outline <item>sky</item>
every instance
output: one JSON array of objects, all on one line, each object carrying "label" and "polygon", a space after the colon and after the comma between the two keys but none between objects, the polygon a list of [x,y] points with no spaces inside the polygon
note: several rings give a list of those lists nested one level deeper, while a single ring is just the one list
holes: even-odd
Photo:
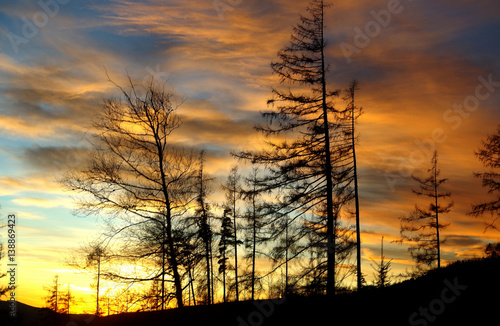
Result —
[{"label": "sky", "polygon": [[[58,182],[65,169],[78,164],[87,145],[85,135],[102,100],[120,94],[108,79],[125,86],[127,75],[139,83],[154,78],[167,84],[183,102],[178,112],[184,121],[176,140],[207,151],[207,171],[222,182],[232,166],[238,164],[229,153],[258,146],[260,138],[253,129],[271,96],[271,87],[279,81],[269,68],[278,51],[289,42],[292,27],[309,2],[300,0],[202,0],[198,1],[164,0],[127,1],[123,0],[7,0],[0,4],[0,214],[4,224],[9,213],[17,215],[17,301],[43,307],[44,288],[58,273],[60,282],[71,285],[75,294],[87,302],[93,277],[75,273],[63,262],[75,247],[94,238],[101,228],[99,218],[75,216],[72,196]],[[485,0],[420,0],[336,0],[326,14],[326,53],[329,66],[328,81],[332,89],[344,89],[354,77],[359,81],[358,103],[365,110],[358,122],[359,143],[357,149],[359,174],[363,269],[371,275],[370,259],[378,259],[381,235],[386,240],[384,255],[392,259],[394,273],[414,265],[405,247],[389,243],[399,237],[399,217],[408,214],[419,200],[410,190],[416,187],[410,175],[424,176],[430,165],[432,151],[438,150],[441,176],[448,179],[444,190],[451,192],[455,206],[441,221],[451,224],[442,234],[447,240],[441,250],[445,262],[480,256],[486,243],[500,241],[500,232],[484,230],[486,218],[474,218],[466,215],[472,204],[487,200],[489,195],[472,173],[484,171],[474,154],[483,140],[497,129],[500,119],[500,2]],[[8,231],[0,228],[1,242],[6,243]]]}]

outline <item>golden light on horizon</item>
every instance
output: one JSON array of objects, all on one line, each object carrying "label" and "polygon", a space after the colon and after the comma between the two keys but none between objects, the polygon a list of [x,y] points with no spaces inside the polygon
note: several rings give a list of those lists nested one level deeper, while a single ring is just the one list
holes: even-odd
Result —
[{"label": "golden light on horizon", "polygon": [[[159,200],[151,199],[164,185],[143,173],[156,168],[156,161],[146,159],[149,148],[138,149],[133,159],[146,165],[143,172],[129,164],[128,172],[89,180],[87,184],[138,203],[118,212],[117,201],[102,200],[100,210],[78,210],[77,200],[92,198],[61,184],[66,171],[84,168],[92,154],[92,136],[100,133],[91,126],[106,99],[124,98],[119,85],[129,92],[129,80],[141,87],[153,80],[173,94],[171,100],[182,123],[171,133],[163,149],[183,147],[192,154],[192,167],[197,166],[198,152],[205,152],[204,172],[208,178],[206,207],[214,236],[210,253],[213,289],[207,290],[203,235],[193,231],[203,223],[183,217],[197,215],[199,189],[190,188],[190,199],[178,207],[168,236],[166,225],[145,244],[152,251],[139,258],[118,260],[102,269],[142,279],[152,278],[160,269],[161,241],[165,252],[180,250],[179,275],[175,278],[171,261],[165,258],[166,292],[174,298],[180,282],[184,302],[206,302],[205,294],[211,292],[215,302],[223,302],[224,285],[229,300],[236,300],[234,247],[227,250],[228,266],[223,266],[222,219],[227,199],[224,186],[233,165],[238,167],[241,188],[250,189],[246,183],[253,165],[233,154],[273,149],[267,142],[288,143],[312,130],[320,130],[323,113],[348,108],[343,94],[329,97],[335,110],[300,116],[274,116],[273,126],[284,126],[295,119],[318,120],[313,129],[302,127],[266,137],[254,127],[268,123],[260,113],[276,110],[282,103],[267,101],[276,97],[278,88],[288,95],[300,94],[293,103],[306,103],[314,75],[312,67],[303,85],[287,84],[291,76],[275,74],[269,64],[283,61],[283,50],[310,1],[300,0],[188,2],[179,0],[111,1],[84,3],[59,0],[23,1],[0,5],[4,45],[0,54],[0,239],[6,252],[9,237],[3,225],[8,214],[16,214],[17,301],[36,307],[45,307],[46,287],[57,273],[63,290],[69,287],[75,299],[70,313],[96,313],[96,274],[73,270],[66,262],[84,244],[109,241],[113,250],[140,248],[140,226],[126,238],[127,224],[142,225],[157,211],[165,212],[165,195]],[[418,186],[411,176],[427,177],[433,152],[437,150],[444,192],[450,192],[455,206],[439,220],[449,226],[442,232],[442,260],[444,265],[458,260],[483,257],[486,244],[500,242],[500,232],[485,228],[492,216],[471,217],[472,205],[496,199],[474,174],[488,171],[475,154],[487,137],[495,132],[500,120],[500,54],[498,46],[500,4],[489,1],[422,2],[408,1],[336,1],[324,14],[325,91],[344,90],[353,78],[359,81],[355,104],[364,110],[355,125],[360,214],[361,264],[368,284],[375,279],[372,263],[380,261],[381,237],[384,241],[384,258],[392,263],[391,278],[416,266],[406,246],[394,242],[401,238],[401,217],[410,214],[417,204],[424,206],[429,202],[411,192]],[[328,224],[316,226],[312,220],[324,208],[309,209],[310,202],[328,202],[318,195],[294,211],[296,215],[310,209],[312,215],[298,218],[288,231],[299,239],[292,251],[280,251],[278,243],[283,242],[284,225],[261,226],[273,237],[256,246],[256,274],[260,276],[256,298],[263,298],[285,292],[285,272],[305,283],[307,266],[323,267],[329,253],[304,249],[316,235],[328,231]],[[131,300],[157,290],[153,281],[116,282],[101,279],[101,314],[147,309],[158,303],[153,300]],[[249,218],[253,209],[249,191],[236,200],[238,253],[241,298],[250,299],[252,240]],[[339,263],[345,277],[342,287],[356,289],[356,249]],[[340,230],[355,243],[354,218],[349,218],[355,204],[343,205]],[[318,183],[280,181],[290,189],[315,190],[328,169],[325,164],[316,171]],[[117,124],[134,137],[143,138],[147,125],[130,120]],[[279,168],[276,157],[259,166],[263,174]],[[275,204],[282,193],[267,192],[257,199]],[[176,239],[189,236],[189,242],[169,244],[166,238]],[[0,262],[0,275],[8,268],[6,256]],[[293,255],[293,263],[283,265],[284,256]],[[323,287],[323,269],[315,286]],[[301,234],[314,226],[318,234]],[[116,181],[114,189],[101,180]],[[175,307],[175,298],[165,304]],[[178,186],[178,194],[189,186]],[[115,171],[125,168],[120,161]],[[150,138],[160,144],[162,138]]]}]

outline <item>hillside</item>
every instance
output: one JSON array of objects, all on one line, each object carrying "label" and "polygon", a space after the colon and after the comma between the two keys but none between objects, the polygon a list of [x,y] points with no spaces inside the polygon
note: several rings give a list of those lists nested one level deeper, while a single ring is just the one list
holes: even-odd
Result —
[{"label": "hillside", "polygon": [[[440,270],[435,270],[417,279],[405,281],[383,289],[370,289],[357,293],[339,295],[330,299],[323,297],[291,297],[273,301],[243,302],[191,307],[180,310],[176,309],[165,311],[133,313],[97,318],[89,318],[89,316],[63,316],[54,314],[43,309],[38,309],[23,305],[19,309],[19,321],[15,325],[29,326],[33,325],[46,326],[87,326],[186,325],[231,325],[235,326],[274,325],[320,325],[325,323],[329,325],[337,324],[374,325],[478,325],[488,324],[499,319],[496,311],[499,305],[500,282],[498,278],[500,270],[500,259],[483,259],[455,263]],[[1,316],[0,325],[6,325],[5,318]],[[0,310],[7,306],[1,305]]]}]

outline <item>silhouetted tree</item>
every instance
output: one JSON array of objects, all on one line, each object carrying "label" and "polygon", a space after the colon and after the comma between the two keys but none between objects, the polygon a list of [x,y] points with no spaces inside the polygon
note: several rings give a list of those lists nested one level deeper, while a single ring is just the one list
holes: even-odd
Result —
[{"label": "silhouetted tree", "polygon": [[207,202],[207,193],[209,189],[208,183],[212,180],[205,175],[203,170],[204,164],[204,151],[200,155],[200,161],[199,174],[196,180],[196,186],[198,189],[198,195],[196,198],[197,206],[195,217],[197,221],[199,236],[203,244],[203,256],[205,260],[206,280],[206,286],[207,292],[206,301],[208,304],[212,303],[211,296],[212,283],[212,273],[211,269],[212,255],[212,240],[213,236],[210,221],[210,206]]},{"label": "silhouetted tree", "polygon": [[249,207],[244,217],[246,221],[245,234],[245,244],[247,249],[249,249],[249,253],[247,257],[251,262],[250,282],[251,298],[253,301],[255,298],[256,272],[256,259],[258,255],[264,254],[258,250],[258,246],[263,244],[269,240],[269,234],[266,233],[266,228],[269,221],[266,221],[269,210],[268,208],[260,199],[261,194],[258,188],[258,184],[259,180],[258,175],[258,169],[254,168],[251,173],[250,177],[245,180],[247,189],[243,190],[243,198],[248,202]]},{"label": "silhouetted tree", "polygon": [[66,314],[70,314],[70,309],[71,305],[75,303],[75,298],[71,293],[70,285],[68,283],[67,288],[66,292],[65,290],[60,291],[59,300],[58,300],[60,305],[62,306],[59,310],[60,313]]},{"label": "silhouetted tree", "polygon": [[[115,234],[120,234],[120,241],[114,244],[112,259],[114,264],[108,267],[101,273],[103,278],[113,282],[131,285],[141,283],[147,286],[152,282],[158,282],[159,288],[159,309],[165,309],[167,305],[175,294],[175,288],[172,280],[173,274],[168,261],[168,244],[166,240],[166,222],[163,215],[159,215],[154,218],[140,222],[133,226],[123,229],[122,225],[109,225],[106,236],[111,239]],[[189,276],[193,269],[199,264],[203,257],[202,244],[198,237],[197,220],[191,217],[177,221],[176,226],[173,232],[173,238],[177,252],[177,260],[181,278],[189,282]],[[134,266],[133,270],[129,266]]]},{"label": "silhouetted tree", "polygon": [[358,176],[357,169],[356,146],[356,138],[355,127],[356,119],[361,115],[362,109],[355,105],[355,101],[356,91],[359,89],[357,80],[353,80],[345,91],[346,95],[344,98],[348,105],[344,113],[343,121],[348,122],[344,127],[347,140],[350,146],[352,161],[347,164],[348,169],[347,184],[354,183],[353,195],[355,204],[356,235],[357,268],[357,288],[361,289],[363,282],[363,276],[361,266],[361,245],[360,226],[359,203]]},{"label": "silhouetted tree", "polygon": [[271,64],[272,70],[279,76],[283,88],[273,88],[274,98],[267,102],[274,105],[275,111],[262,113],[268,121],[267,125],[257,127],[257,130],[268,136],[287,136],[287,141],[269,140],[267,148],[257,152],[240,152],[237,156],[265,166],[268,173],[264,181],[269,189],[278,189],[289,198],[288,205],[293,205],[298,215],[310,211],[324,216],[325,239],[323,248],[327,254],[327,294],[334,294],[335,286],[335,246],[334,169],[333,155],[335,151],[335,140],[339,135],[339,125],[334,123],[336,111],[333,106],[332,100],[339,92],[329,90],[326,78],[328,68],[325,57],[324,11],[328,6],[321,0],[312,0],[307,10],[308,15],[300,18],[301,22],[294,26],[290,44],[277,53],[280,60]]},{"label": "silhouetted tree", "polygon": [[[95,132],[91,141],[95,151],[89,158],[89,163],[79,170],[71,171],[62,182],[70,189],[84,194],[79,201],[80,212],[87,214],[104,213],[108,216],[111,224],[121,221],[113,237],[125,230],[149,223],[161,228],[162,248],[158,255],[166,257],[165,263],[172,278],[178,308],[183,306],[183,289],[179,263],[179,252],[185,240],[181,237],[183,225],[182,221],[189,204],[194,197],[193,182],[196,171],[192,153],[181,148],[172,141],[170,136],[182,125],[180,119],[175,113],[178,106],[174,103],[174,95],[152,81],[142,92],[130,80],[130,87],[128,91],[118,86],[121,93],[121,99],[109,99],[105,101],[93,125]],[[167,268],[162,268],[162,274],[167,273]]]},{"label": "silhouetted tree", "polygon": [[109,288],[102,297],[101,315],[103,315],[106,310],[107,315],[115,313],[117,314],[122,313],[150,310],[155,310],[160,308],[161,302],[160,303],[161,298],[159,296],[158,305],[153,307],[149,306],[150,302],[146,299],[149,298],[149,288],[144,289],[143,287],[139,288],[136,287],[132,284],[125,284],[119,287]]},{"label": "silhouetted tree", "polygon": [[48,292],[47,296],[44,298],[45,300],[46,307],[55,312],[59,312],[59,303],[60,295],[59,290],[60,292],[59,285],[59,279],[58,275],[55,275],[53,281],[50,285],[46,286],[43,286],[43,289],[47,292]]},{"label": "silhouetted tree", "polygon": [[468,214],[476,217],[484,215],[486,213],[490,213],[493,219],[492,221],[488,223],[487,228],[492,228],[496,230],[500,230],[498,226],[495,225],[500,217],[500,173],[498,169],[500,168],[500,125],[495,134],[489,135],[486,141],[483,141],[482,146],[475,154],[482,163],[485,168],[490,168],[489,172],[475,173],[475,177],[480,178],[484,187],[488,188],[488,193],[496,195],[496,200],[488,202],[472,205],[472,209]]},{"label": "silhouetted tree", "polygon": [[231,212],[233,219],[233,229],[232,227],[234,233],[232,237],[233,241],[234,255],[235,267],[234,265],[235,273],[235,283],[236,301],[239,301],[239,292],[238,269],[238,247],[242,242],[238,238],[238,226],[237,219],[238,217],[237,202],[241,197],[240,175],[238,173],[238,169],[235,165],[231,170],[229,174],[225,183],[221,186],[226,192],[225,212]]},{"label": "silhouetted tree", "polygon": [[293,286],[294,283],[292,279],[291,266],[293,260],[301,256],[305,250],[304,245],[301,241],[306,235],[304,231],[304,228],[300,227],[300,215],[294,214],[284,214],[280,217],[278,212],[279,218],[274,219],[270,225],[271,235],[274,245],[270,252],[270,255],[273,260],[274,269],[280,268],[284,268],[284,273],[282,273],[282,280],[283,285],[281,291],[284,297],[285,296],[297,291]]},{"label": "silhouetted tree", "polygon": [[440,231],[449,225],[439,223],[439,219],[441,215],[449,212],[453,206],[453,201],[446,204],[439,204],[439,199],[450,197],[450,193],[446,193],[440,192],[440,188],[448,179],[439,179],[440,170],[437,167],[438,163],[437,154],[435,150],[432,160],[432,166],[428,171],[430,175],[424,179],[414,176],[411,177],[419,183],[419,190],[412,191],[419,196],[430,197],[432,201],[427,208],[422,208],[416,205],[414,211],[409,215],[405,217],[401,217],[401,239],[396,242],[402,243],[405,242],[410,244],[408,249],[418,265],[423,263],[429,266],[435,261],[437,262],[437,267],[441,268],[441,259],[440,246],[443,241],[440,236]]},{"label": "silhouetted tree", "polygon": [[144,296],[145,302],[148,308],[147,310],[157,310],[161,309],[161,300],[162,302],[161,293],[161,281],[160,279],[156,279],[151,282],[149,286],[146,290]]},{"label": "silhouetted tree", "polygon": [[494,243],[496,244],[490,243],[486,246],[485,251],[486,257],[491,258],[496,258],[500,257],[500,243]]},{"label": "silhouetted tree", "polygon": [[106,261],[109,262],[111,254],[101,242],[97,241],[94,241],[81,245],[78,249],[74,251],[74,255],[67,261],[67,264],[76,270],[82,272],[86,272],[94,274],[96,280],[93,286],[96,290],[96,307],[95,314],[100,315],[100,297],[101,281],[104,273],[102,263]]},{"label": "silhouetted tree", "polygon": [[372,260],[375,265],[372,265],[372,267],[375,271],[375,285],[378,287],[382,288],[387,286],[390,285],[389,277],[389,273],[391,269],[391,263],[392,259],[387,262],[385,262],[385,258],[383,250],[383,238],[385,237],[382,237],[381,242],[381,252],[380,261],[379,263],[375,262],[372,258]]},{"label": "silhouetted tree", "polygon": [[[327,275],[327,265],[325,260],[327,253],[324,249],[324,244],[323,240],[325,236],[324,223],[321,215],[313,214],[312,216],[303,227],[307,235],[307,242],[305,246],[305,258],[309,261],[299,273],[295,281],[298,284],[294,286],[301,288],[304,295],[324,295],[328,280]],[[354,240],[355,230],[353,226],[346,225],[337,219],[335,225],[336,240],[334,244],[334,249],[336,254],[335,261],[335,267],[336,283],[340,286],[344,280],[356,274],[356,266],[350,263],[351,258],[356,246],[356,241]],[[329,252],[333,248],[328,248]],[[334,206],[338,207],[338,203]]]},{"label": "silhouetted tree", "polygon": [[99,300],[100,291],[101,271],[101,262],[105,259],[106,253],[107,255],[105,248],[101,244],[97,243],[93,243],[87,247],[86,262],[85,269],[91,268],[96,270],[96,315],[100,315]]},{"label": "silhouetted tree", "polygon": [[218,257],[219,271],[223,278],[223,300],[225,303],[227,299],[226,294],[226,274],[230,267],[229,262],[230,248],[234,243],[234,238],[233,225],[231,219],[228,215],[231,211],[229,209],[225,209],[221,225],[219,245],[219,253]]}]

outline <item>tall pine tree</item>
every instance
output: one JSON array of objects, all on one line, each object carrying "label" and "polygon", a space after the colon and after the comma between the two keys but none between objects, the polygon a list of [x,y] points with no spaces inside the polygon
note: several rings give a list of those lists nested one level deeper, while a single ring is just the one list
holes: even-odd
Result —
[{"label": "tall pine tree", "polygon": [[229,215],[230,211],[229,209],[225,209],[221,224],[219,244],[219,249],[218,261],[219,267],[219,274],[222,274],[223,292],[223,302],[227,301],[226,289],[227,287],[226,283],[226,279],[227,271],[230,269],[229,258],[231,251],[231,247],[234,243],[234,232],[233,225],[231,219]]},{"label": "tall pine tree", "polygon": [[327,294],[335,294],[335,233],[336,217],[334,203],[334,163],[331,156],[334,151],[334,139],[339,127],[334,122],[335,111],[332,100],[338,95],[337,91],[330,90],[327,84],[327,72],[328,66],[325,58],[324,11],[327,6],[324,1],[312,0],[307,10],[308,14],[300,17],[300,23],[293,27],[293,32],[290,43],[278,53],[278,61],[271,64],[273,70],[280,78],[281,87],[272,89],[274,97],[267,102],[274,105],[274,111],[262,113],[269,123],[256,128],[266,136],[286,137],[288,140],[269,140],[267,149],[256,152],[243,152],[236,155],[266,166],[267,174],[262,181],[270,189],[277,189],[288,198],[288,205],[293,205],[297,213],[311,212],[320,216],[325,230],[323,234],[327,268],[327,281],[326,290]]},{"label": "tall pine tree", "polygon": [[437,167],[438,163],[438,158],[437,151],[435,151],[432,160],[432,166],[428,171],[429,175],[424,179],[416,176],[412,176],[415,181],[419,184],[419,189],[413,191],[416,195],[430,198],[431,201],[425,209],[416,204],[414,211],[409,215],[401,218],[401,238],[398,242],[402,243],[405,242],[410,244],[408,249],[415,260],[418,264],[425,264],[429,266],[435,261],[437,264],[437,268],[441,268],[441,251],[440,247],[443,240],[441,240],[441,230],[445,228],[448,224],[440,223],[440,218],[451,210],[453,202],[441,204],[439,200],[449,197],[450,193],[441,192],[441,187],[448,179],[439,179],[440,171]]},{"label": "tall pine tree", "polygon": [[196,214],[199,236],[202,242],[202,247],[203,257],[205,261],[206,281],[207,294],[206,301],[209,305],[211,302],[212,297],[211,292],[212,285],[211,284],[211,276],[212,240],[213,236],[210,221],[210,206],[206,201],[207,193],[209,190],[208,184],[211,179],[204,175],[204,152],[202,151],[200,155],[200,162],[199,173],[197,180],[198,195],[196,199],[197,205]]}]

